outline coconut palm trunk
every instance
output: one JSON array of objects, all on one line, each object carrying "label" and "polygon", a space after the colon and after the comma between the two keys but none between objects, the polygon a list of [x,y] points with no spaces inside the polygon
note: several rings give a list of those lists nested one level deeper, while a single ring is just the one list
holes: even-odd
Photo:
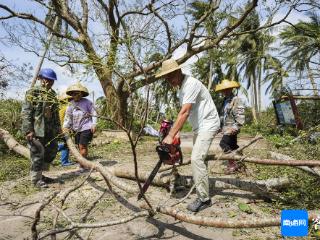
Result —
[{"label": "coconut palm trunk", "polygon": [[316,85],[315,81],[312,70],[311,71],[310,67],[309,63],[310,65],[309,61],[306,65],[307,69],[308,76],[310,80],[313,90],[315,96],[318,96],[319,95],[317,89],[317,83]]},{"label": "coconut palm trunk", "polygon": [[213,61],[211,58],[210,62],[210,66],[208,80],[208,89],[210,92],[210,90],[212,86],[212,82],[213,68]]}]

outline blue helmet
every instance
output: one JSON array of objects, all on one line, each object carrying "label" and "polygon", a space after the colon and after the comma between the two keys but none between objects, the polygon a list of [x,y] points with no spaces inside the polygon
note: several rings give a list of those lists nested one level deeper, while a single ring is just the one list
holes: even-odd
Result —
[{"label": "blue helmet", "polygon": [[38,75],[39,77],[50,80],[57,80],[57,76],[55,72],[52,69],[48,68],[45,68],[41,69]]}]

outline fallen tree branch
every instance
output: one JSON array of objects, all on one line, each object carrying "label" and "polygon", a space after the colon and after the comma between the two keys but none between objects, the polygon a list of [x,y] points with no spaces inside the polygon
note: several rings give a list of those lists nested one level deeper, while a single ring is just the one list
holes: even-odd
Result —
[{"label": "fallen tree branch", "polygon": [[104,168],[104,166],[97,162],[93,162],[89,161],[82,156],[76,148],[73,142],[70,137],[66,134],[66,141],[71,154],[76,158],[76,162],[80,163],[83,166],[87,168],[97,170],[107,181],[111,183],[120,189],[126,192],[131,193],[137,194],[139,191],[137,187],[138,186],[135,186],[129,185],[122,181],[111,173],[108,169]]},{"label": "fallen tree branch", "polygon": [[[105,222],[99,222],[90,224],[82,223],[76,223],[71,221],[71,224],[68,226],[64,228],[60,228],[52,230],[49,231],[44,233],[39,239],[44,239],[49,236],[52,235],[65,232],[75,230],[73,229],[90,228],[98,228],[111,226],[126,223],[136,218],[142,217],[149,216],[149,212],[147,211],[140,211],[142,212],[134,213],[133,215],[117,220]],[[69,216],[67,219],[70,220]]]},{"label": "fallen tree branch", "polygon": [[[231,157],[231,158],[236,155],[240,152],[244,150],[246,148],[258,141],[259,140],[264,138],[260,135],[258,135],[249,142],[243,146],[232,152],[233,153],[231,153],[227,155]],[[172,169],[172,166],[166,166],[162,167],[159,171],[160,172],[162,172]],[[188,165],[191,163],[191,159],[186,159],[188,160],[184,160],[183,164],[182,164],[176,167]]]},{"label": "fallen tree branch", "polygon": [[[132,186],[125,183],[116,177],[99,163],[95,162],[95,163],[89,161],[83,157],[82,156],[77,149],[71,139],[68,135],[64,136],[66,137],[67,144],[72,155],[76,158],[76,162],[78,162],[82,165],[90,169],[92,169],[96,170],[102,174],[104,178],[117,187],[129,193],[133,193],[135,194],[139,192],[139,190],[136,186]],[[0,139],[1,139],[6,143],[9,148],[21,155],[29,159],[30,159],[30,152],[27,148],[20,144],[5,130],[0,128]]]},{"label": "fallen tree branch", "polygon": [[46,200],[43,200],[41,205],[38,208],[35,213],[34,221],[33,222],[31,226],[31,231],[32,239],[37,240],[38,238],[38,236],[37,225],[40,220],[40,214],[43,209],[57,196],[59,192],[57,191],[56,191],[51,194],[51,195],[44,198]]},{"label": "fallen tree branch", "polygon": [[[241,218],[225,219],[214,217],[208,217],[189,214],[177,209],[169,207],[163,207],[161,206],[157,208],[158,212],[172,217],[181,221],[191,223],[197,225],[212,227],[221,228],[254,228],[265,227],[280,226],[281,223],[280,214],[277,217],[273,216],[269,218],[263,217],[246,219]],[[317,216],[315,212],[311,211],[307,213],[311,222]],[[141,205],[141,208],[147,209],[147,205]]]},{"label": "fallen tree branch", "polygon": [[[311,168],[307,166],[298,166],[296,167],[315,176],[320,177],[320,173],[319,169],[315,168]],[[283,154],[270,151],[271,156],[273,159],[280,160],[294,160],[294,159],[287,155],[285,155]]]},{"label": "fallen tree branch", "polygon": [[30,159],[30,153],[29,149],[18,143],[11,134],[7,131],[1,128],[0,129],[0,139],[2,139],[8,147],[11,151],[12,150],[17,153],[25,157],[26,158]]},{"label": "fallen tree branch", "polygon": [[[67,198],[70,194],[78,189],[83,186],[86,181],[87,181],[90,176],[92,172],[92,169],[90,172],[83,181],[79,184],[71,188],[67,189],[59,195],[58,196],[58,197],[61,201],[60,208],[62,209]],[[58,221],[58,218],[60,213],[61,212],[57,211],[53,221],[53,228],[55,228]],[[56,237],[54,233],[51,237],[51,239],[56,239]]]},{"label": "fallen tree branch", "polygon": [[[219,160],[232,160],[241,161],[259,164],[269,165],[273,165],[292,166],[320,166],[320,161],[318,160],[285,160],[265,159],[261,159],[252,157],[238,156],[233,156],[226,154],[222,154],[224,155],[219,156]],[[218,157],[215,155],[209,154],[206,159],[209,160],[218,160]]]}]

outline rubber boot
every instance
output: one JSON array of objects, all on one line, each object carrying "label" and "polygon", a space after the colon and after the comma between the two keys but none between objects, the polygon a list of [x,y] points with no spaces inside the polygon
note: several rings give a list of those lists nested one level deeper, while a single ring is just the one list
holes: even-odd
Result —
[{"label": "rubber boot", "polygon": [[58,145],[58,151],[62,152],[61,153],[61,159],[60,157],[61,165],[64,166],[69,166],[73,164],[73,163],[69,161],[69,150],[65,144],[63,143]]}]

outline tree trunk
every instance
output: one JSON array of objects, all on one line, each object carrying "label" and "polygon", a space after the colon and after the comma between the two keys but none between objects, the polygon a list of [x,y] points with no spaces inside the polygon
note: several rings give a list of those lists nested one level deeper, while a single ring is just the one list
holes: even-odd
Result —
[{"label": "tree trunk", "polygon": [[311,68],[310,70],[309,61],[307,64],[307,70],[308,74],[313,90],[315,96],[316,96],[320,95],[318,94],[317,85],[315,82],[313,74]]},{"label": "tree trunk", "polygon": [[212,86],[213,80],[212,82],[213,70],[213,61],[211,58],[210,63],[209,73],[208,80],[208,90],[210,91]]},{"label": "tree trunk", "polygon": [[261,86],[262,70],[262,63],[260,60],[259,65],[259,69],[258,67],[259,75],[258,79],[257,92],[257,99],[258,103],[257,105],[258,113],[258,117],[259,117],[261,110]]},{"label": "tree trunk", "polygon": [[[42,66],[43,62],[48,50],[49,50],[50,45],[54,35],[50,32],[47,38],[46,43],[44,47],[43,52],[44,53],[40,54],[40,60],[38,64],[35,69],[34,75],[31,84],[31,88],[35,85],[39,72]],[[56,29],[57,26],[59,21],[59,17],[57,16],[56,15],[53,25],[53,29]]]},{"label": "tree trunk", "polygon": [[257,124],[257,113],[256,106],[257,102],[256,95],[256,86],[254,80],[253,82],[251,77],[250,76],[251,80],[251,102],[252,106],[251,107],[253,119],[254,123]]}]

